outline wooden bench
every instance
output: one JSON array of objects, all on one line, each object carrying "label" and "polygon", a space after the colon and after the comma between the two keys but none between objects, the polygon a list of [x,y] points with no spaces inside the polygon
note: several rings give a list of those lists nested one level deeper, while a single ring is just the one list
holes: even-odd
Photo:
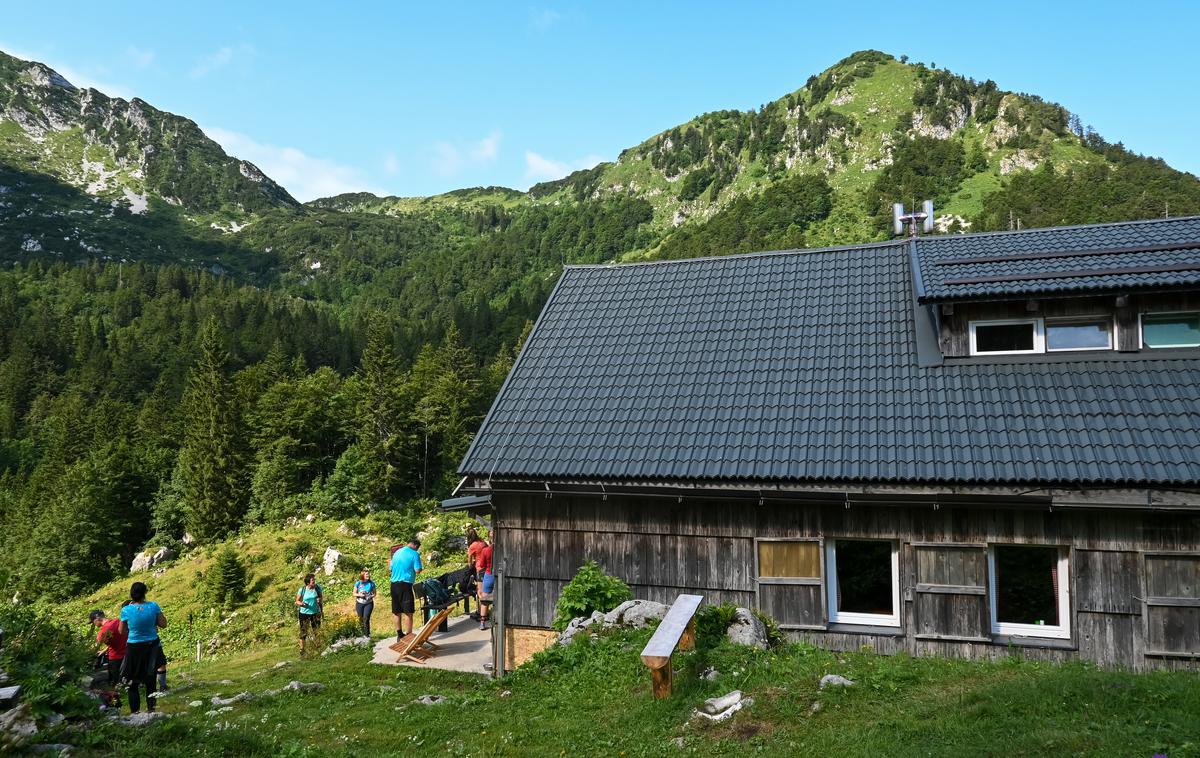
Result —
[{"label": "wooden bench", "polygon": [[660,699],[669,697],[672,693],[673,675],[672,657],[675,650],[690,650],[695,648],[695,615],[704,597],[700,595],[680,594],[670,608],[641,654],[641,660],[651,670],[654,698]]}]

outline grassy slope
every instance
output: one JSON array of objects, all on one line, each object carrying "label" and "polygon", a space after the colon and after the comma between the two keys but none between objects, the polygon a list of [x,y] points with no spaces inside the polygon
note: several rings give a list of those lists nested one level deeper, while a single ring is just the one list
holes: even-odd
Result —
[{"label": "grassy slope", "polygon": [[[165,723],[137,731],[108,726],[88,733],[59,735],[78,744],[85,739],[97,751],[131,756],[218,755],[375,755],[408,752],[435,755],[659,755],[677,750],[671,741],[683,737],[683,754],[856,755],[1150,755],[1200,756],[1200,687],[1192,674],[1103,672],[1081,664],[1054,666],[1013,659],[982,663],[832,653],[798,644],[767,653],[721,646],[677,657],[676,695],[665,702],[650,699],[648,674],[636,656],[649,632],[626,632],[551,653],[499,682],[464,674],[371,665],[361,651],[296,663],[289,649],[262,648],[213,662],[177,666],[173,675],[178,686],[186,674],[197,683],[179,686],[162,705],[174,717]],[[685,726],[693,709],[706,698],[725,694],[736,687],[755,698],[755,704],[726,724]],[[228,713],[207,716],[213,694],[257,693],[296,680],[325,683],[324,693],[304,695],[295,693],[234,705]],[[825,673],[841,673],[858,682],[853,688],[820,692],[816,684]],[[430,707],[411,703],[419,694],[444,694],[450,702]],[[722,674],[714,681],[702,681],[697,674],[711,664]],[[279,660],[293,661],[281,669],[272,669]],[[204,707],[188,708],[193,700],[204,700]]]},{"label": "grassy slope", "polygon": [[[148,583],[150,598],[160,604],[171,623],[162,635],[168,656],[176,660],[194,658],[196,642],[200,642],[211,656],[219,658],[245,649],[246,645],[290,643],[295,636],[294,595],[307,571],[316,571],[325,592],[328,618],[354,616],[351,588],[358,565],[370,568],[377,583],[387,585],[385,569],[390,545],[404,541],[406,534],[371,528],[372,520],[365,521],[363,534],[340,533],[338,521],[316,521],[282,529],[258,528],[232,541],[247,567],[249,593],[246,601],[225,612],[214,608],[203,598],[203,577],[223,545],[199,548],[168,564],[160,576],[150,570],[115,581],[86,597],[78,598],[52,609],[55,616],[72,623],[86,617],[91,608],[102,608],[112,615],[128,595],[129,584],[136,579]],[[467,522],[462,516],[437,516],[432,529],[461,535]],[[465,564],[465,552],[447,553],[439,564],[426,567],[430,577]],[[333,576],[325,576],[320,567],[325,548],[331,546],[346,556]],[[373,618],[373,631],[385,634],[392,621],[384,602],[380,602]],[[298,560],[288,558],[302,540],[312,547]],[[425,539],[426,545],[435,545],[437,537]]]}]

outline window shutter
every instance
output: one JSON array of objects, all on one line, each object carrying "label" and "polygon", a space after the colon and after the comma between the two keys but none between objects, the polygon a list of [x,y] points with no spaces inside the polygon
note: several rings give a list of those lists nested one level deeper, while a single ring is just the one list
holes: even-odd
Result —
[{"label": "window shutter", "polygon": [[987,594],[987,554],[985,545],[967,544],[914,544],[916,579],[914,602],[915,636],[920,639],[932,639],[970,641],[990,641],[989,604]]},{"label": "window shutter", "polygon": [[1146,654],[1166,656],[1200,656],[1200,554],[1146,554],[1145,559],[1146,595],[1144,603],[1144,615],[1146,626]]},{"label": "window shutter", "polygon": [[820,540],[793,540],[761,539],[756,541],[756,585],[758,606],[761,611],[775,620],[782,629],[825,629],[826,625],[822,576],[824,572],[822,546]]}]

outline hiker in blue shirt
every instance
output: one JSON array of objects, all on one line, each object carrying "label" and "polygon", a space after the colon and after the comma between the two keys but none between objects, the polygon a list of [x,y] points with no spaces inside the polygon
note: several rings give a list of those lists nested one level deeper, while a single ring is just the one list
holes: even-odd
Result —
[{"label": "hiker in blue shirt", "polygon": [[295,604],[298,609],[300,656],[304,657],[307,638],[311,633],[314,637],[321,624],[321,617],[323,610],[323,597],[322,588],[316,583],[314,574],[310,573],[304,577],[304,585],[297,592]]},{"label": "hiker in blue shirt", "polygon": [[134,582],[130,590],[131,602],[120,610],[120,633],[127,636],[127,645],[120,672],[121,680],[127,683],[130,708],[133,714],[140,710],[140,686],[146,689],[147,711],[155,711],[155,681],[158,668],[166,664],[157,630],[167,626],[167,620],[157,603],[146,600],[147,586],[141,582]]},{"label": "hiker in blue shirt", "polygon": [[360,620],[363,635],[370,638],[370,621],[373,610],[374,600],[376,593],[375,583],[371,580],[369,569],[363,569],[353,587],[353,594],[355,598],[356,612]]},{"label": "hiker in blue shirt", "polygon": [[412,632],[413,618],[415,611],[415,596],[413,586],[416,580],[416,575],[422,571],[423,567],[419,553],[420,541],[415,538],[409,540],[408,544],[393,553],[390,564],[391,578],[391,596],[392,612],[396,619],[397,641]]}]

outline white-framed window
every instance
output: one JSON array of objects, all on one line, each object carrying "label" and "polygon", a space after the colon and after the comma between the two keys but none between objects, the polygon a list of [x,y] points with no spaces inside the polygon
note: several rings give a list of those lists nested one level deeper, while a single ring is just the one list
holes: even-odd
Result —
[{"label": "white-framed window", "polygon": [[1044,351],[1044,331],[1042,319],[1038,318],[979,321],[970,321],[970,355],[998,355],[1040,353]]},{"label": "white-framed window", "polygon": [[1044,322],[1045,348],[1047,352],[1054,352],[1100,350],[1112,350],[1114,343],[1114,320],[1108,316],[1095,316],[1093,317],[1047,318]]},{"label": "white-framed window", "polygon": [[1144,348],[1175,348],[1200,347],[1200,312],[1193,311],[1189,312],[1149,312],[1140,314],[1141,341]]},{"label": "white-framed window", "polygon": [[989,598],[993,634],[1014,636],[1070,639],[1070,609],[1068,549],[1060,546],[1001,544],[989,545]]},{"label": "white-framed window", "polygon": [[900,627],[899,560],[899,543],[887,540],[850,539],[826,539],[827,597],[829,622],[860,625]]}]

